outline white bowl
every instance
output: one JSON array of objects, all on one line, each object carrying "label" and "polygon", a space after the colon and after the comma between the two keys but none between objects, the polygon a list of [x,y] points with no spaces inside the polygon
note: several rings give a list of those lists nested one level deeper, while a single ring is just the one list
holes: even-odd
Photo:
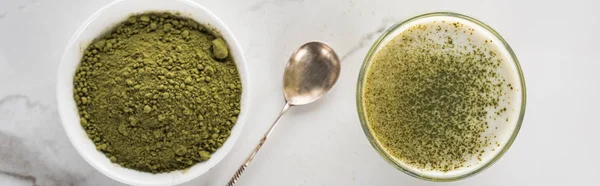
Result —
[{"label": "white bowl", "polygon": [[[123,183],[133,185],[174,185],[183,183],[193,179],[205,173],[216,165],[232,149],[242,130],[249,104],[249,85],[245,59],[240,46],[228,28],[213,14],[202,6],[188,0],[118,0],[107,5],[91,16],[78,30],[65,49],[58,71],[57,88],[57,98],[59,114],[64,128],[69,139],[79,154],[91,165],[106,176]],[[97,151],[95,145],[89,138],[80,124],[77,108],[73,96],[73,78],[82,56],[83,51],[91,41],[115,25],[134,13],[142,13],[149,11],[165,11],[180,12],[182,16],[189,17],[204,25],[209,25],[219,31],[230,47],[230,54],[234,57],[241,79],[242,85],[241,112],[235,125],[231,131],[231,135],[226,141],[221,148],[214,152],[209,160],[195,165],[186,170],[174,171],[166,173],[155,174],[137,171],[132,169],[125,168],[113,163],[101,152]]]}]

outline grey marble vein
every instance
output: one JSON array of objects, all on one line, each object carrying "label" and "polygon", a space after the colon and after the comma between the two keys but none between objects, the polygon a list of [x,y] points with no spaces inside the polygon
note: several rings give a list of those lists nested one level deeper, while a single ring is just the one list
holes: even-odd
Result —
[{"label": "grey marble vein", "polygon": [[[24,138],[17,135],[20,131],[8,131],[0,130],[0,149],[11,149],[0,151],[0,157],[3,161],[0,162],[0,173],[19,180],[28,181],[35,185],[73,185],[79,180],[83,180],[83,177],[79,177],[60,169],[60,165],[56,165],[46,159],[51,153],[60,153],[57,146],[56,141],[42,138],[45,132],[49,132],[48,130],[40,131],[39,138],[33,139],[33,142],[26,140],[32,140],[31,138]],[[21,113],[35,113],[41,110],[45,110],[49,108],[38,101],[32,101],[28,96],[20,94],[15,94],[4,98],[0,100],[0,111],[4,108],[10,108]],[[15,112],[0,112],[0,114],[0,118],[7,119],[8,122],[3,124],[7,127],[25,119],[14,114]],[[38,183],[38,177],[43,177],[46,183],[42,184]],[[42,148],[48,148],[52,150],[48,151],[43,151]],[[18,104],[25,105],[25,108],[22,107],[18,108]],[[21,130],[28,130],[24,125]],[[58,125],[54,125],[53,129],[57,129]],[[44,122],[51,122],[49,121],[41,121]]]},{"label": "grey marble vein", "polygon": [[43,1],[41,0],[34,0],[27,3],[28,4],[19,5],[17,8],[17,9],[22,11],[31,6],[39,3]]},{"label": "grey marble vein", "polygon": [[0,170],[0,174],[8,176],[13,178],[18,179],[22,181],[31,182],[33,186],[38,186],[37,181],[38,180],[34,177],[29,175],[25,175],[11,172],[8,172]]},{"label": "grey marble vein", "polygon": [[49,107],[47,106],[42,104],[38,101],[31,101],[31,100],[27,95],[19,94],[13,94],[15,95],[10,95],[0,99],[0,106],[8,102],[20,99],[22,99],[26,101],[26,106],[30,109],[35,107],[39,107],[43,109],[47,109]]},{"label": "grey marble vein", "polygon": [[279,5],[291,2],[298,2],[300,3],[306,1],[304,0],[265,0],[259,2],[253,6],[251,6],[248,10],[249,12],[256,11],[261,9],[265,6],[271,4],[275,4]]},{"label": "grey marble vein", "polygon": [[[11,177],[17,179],[30,182],[34,185],[75,185],[85,179],[84,177],[67,172],[57,168],[58,165],[53,165],[44,159],[45,157],[38,151],[34,149],[28,148],[23,139],[5,132],[0,132],[0,149],[11,149],[0,151],[0,157],[3,161],[0,165],[0,173]],[[38,183],[38,177],[43,177],[44,183]]]},{"label": "grey marble vein", "polygon": [[[21,140],[18,138],[12,135],[10,135],[4,132],[0,132],[0,148],[3,149],[11,149],[10,151],[0,151],[0,157],[4,160],[12,160],[15,158],[13,154],[13,153],[17,149],[12,149],[12,148],[16,147],[20,147],[23,145]],[[17,172],[13,170],[6,170],[0,169],[0,174],[1,174],[20,180],[30,182],[35,186],[39,185],[36,178],[23,172]],[[14,167],[9,167],[9,169],[14,169]]]},{"label": "grey marble vein", "polygon": [[6,17],[6,13],[0,13],[0,20]]},{"label": "grey marble vein", "polygon": [[390,25],[390,24],[395,22],[394,19],[388,18],[384,18],[380,26],[379,26],[373,31],[366,34],[362,37],[359,40],[357,44],[353,46],[350,50],[343,55],[342,56],[341,60],[343,61],[354,54],[357,51],[361,49],[369,44],[371,40],[378,36],[386,30]]},{"label": "grey marble vein", "polygon": [[91,166],[87,165],[83,159],[77,155],[75,149],[71,146],[61,125],[57,110],[55,108],[55,104],[46,105],[38,101],[31,100],[29,96],[20,94],[3,97],[0,101],[0,161],[0,175],[15,180],[19,180],[23,182],[29,182],[33,185],[67,186],[70,185],[110,185],[115,184],[99,173],[93,170]]}]

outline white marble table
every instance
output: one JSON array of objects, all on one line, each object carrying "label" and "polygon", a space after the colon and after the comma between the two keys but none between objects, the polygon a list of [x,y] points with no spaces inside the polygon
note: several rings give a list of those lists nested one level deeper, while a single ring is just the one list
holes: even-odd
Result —
[{"label": "white marble table", "polygon": [[[412,1],[322,0],[197,0],[228,24],[245,50],[251,77],[253,106],[242,135],[234,150],[215,168],[205,175],[184,185],[224,185],[271,123],[283,103],[281,90],[283,68],[291,52],[308,40],[319,40],[327,42],[343,56],[342,74],[335,88],[323,99],[312,105],[294,108],[282,119],[282,123],[240,180],[239,185],[273,186],[390,185],[487,185],[491,186],[520,185],[598,185],[597,177],[600,172],[600,72],[600,22],[599,1],[592,0],[546,1],[505,1],[479,0],[461,1],[427,0]],[[527,83],[528,99],[526,116],[519,136],[512,147],[499,162],[479,175],[465,180],[449,183],[434,183],[418,180],[402,173],[387,164],[371,147],[361,129],[355,109],[355,89],[358,72],[367,49],[381,32],[392,24],[419,13],[448,10],[473,16],[489,24],[501,33],[512,46],[521,62]],[[111,0],[86,1],[78,0],[0,0],[0,185],[120,185],[92,168],[78,155],[65,136],[56,110],[55,89],[56,70],[63,50],[69,39],[84,20]]]}]

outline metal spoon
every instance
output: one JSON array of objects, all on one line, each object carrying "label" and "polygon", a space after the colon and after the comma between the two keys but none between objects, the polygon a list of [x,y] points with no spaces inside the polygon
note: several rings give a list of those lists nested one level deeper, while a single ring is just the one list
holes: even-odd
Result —
[{"label": "metal spoon", "polygon": [[340,73],[340,60],[335,52],[326,44],[319,42],[310,42],[301,46],[290,58],[285,68],[284,75],[284,95],[286,102],[280,114],[261,140],[257,147],[236,172],[226,186],[234,186],[238,179],[253,159],[274,129],[283,114],[292,106],[303,105],[311,103],[323,97],[333,86],[336,82]]}]

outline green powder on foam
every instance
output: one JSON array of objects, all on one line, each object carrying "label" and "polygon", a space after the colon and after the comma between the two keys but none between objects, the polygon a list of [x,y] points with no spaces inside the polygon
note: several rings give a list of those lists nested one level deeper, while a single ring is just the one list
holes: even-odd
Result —
[{"label": "green powder on foam", "polygon": [[[411,166],[420,169],[446,172],[466,166],[468,161],[474,157],[481,158],[485,148],[492,144],[489,138],[483,134],[489,127],[488,121],[506,111],[506,108],[500,108],[500,101],[506,98],[504,91],[508,85],[497,69],[502,62],[495,52],[487,49],[488,41],[466,40],[469,42],[457,42],[459,35],[472,35],[473,29],[469,29],[460,23],[439,22],[435,23],[416,25],[399,34],[377,52],[366,74],[366,81],[364,87],[363,100],[368,126],[381,146],[394,157]],[[495,110],[495,116],[490,116],[487,110]]]}]

